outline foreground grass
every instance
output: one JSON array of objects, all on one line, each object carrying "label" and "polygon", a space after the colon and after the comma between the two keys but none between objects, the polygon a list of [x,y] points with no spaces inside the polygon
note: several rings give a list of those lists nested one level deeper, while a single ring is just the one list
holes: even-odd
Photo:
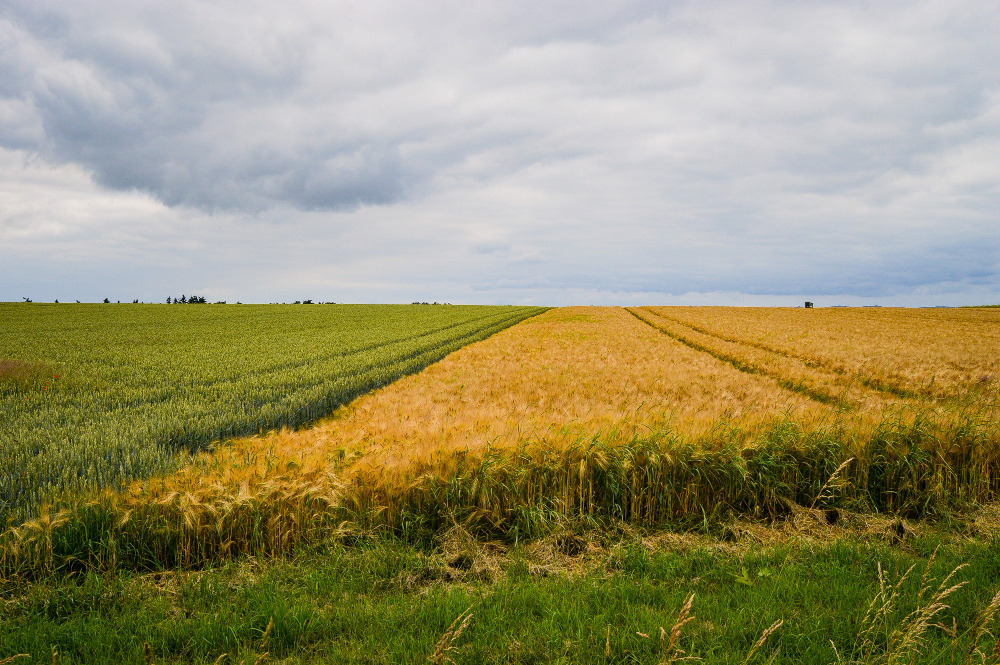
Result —
[{"label": "foreground grass", "polygon": [[[386,539],[333,545],[262,565],[247,557],[204,571],[62,577],[4,588],[0,640],[0,659],[27,653],[32,661],[67,663],[218,662],[257,662],[418,663],[437,653],[458,663],[660,663],[667,657],[671,630],[691,593],[693,620],[680,628],[680,641],[673,647],[710,663],[785,662],[829,664],[839,659],[871,662],[987,662],[994,647],[995,620],[982,627],[975,652],[973,627],[1000,587],[1000,539],[995,536],[962,542],[944,533],[926,533],[895,544],[851,536],[828,542],[794,539],[772,546],[731,544],[702,537],[641,538],[624,534],[615,542],[584,542],[570,549],[557,537],[507,549],[457,538],[426,549]],[[901,650],[892,635],[954,569],[964,565],[947,584],[968,583],[946,598],[927,629]],[[864,621],[879,587],[880,566],[889,589],[915,563],[896,600],[874,621]],[[471,618],[454,641],[442,640],[455,619],[471,608]],[[784,622],[754,650],[763,633],[780,620]],[[921,584],[931,589],[918,599]]]}]

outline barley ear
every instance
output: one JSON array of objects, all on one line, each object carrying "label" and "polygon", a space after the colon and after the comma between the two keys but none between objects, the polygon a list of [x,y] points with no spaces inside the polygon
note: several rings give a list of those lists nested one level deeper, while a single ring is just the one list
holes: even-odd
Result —
[{"label": "barley ear", "polygon": [[810,511],[814,508],[817,502],[824,498],[829,498],[824,495],[826,491],[845,467],[856,458],[852,457],[841,463],[822,487],[819,493],[810,506]]}]

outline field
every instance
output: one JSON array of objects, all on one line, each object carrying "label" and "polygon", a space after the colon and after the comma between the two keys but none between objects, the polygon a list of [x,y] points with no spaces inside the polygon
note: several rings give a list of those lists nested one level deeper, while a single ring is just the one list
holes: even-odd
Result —
[{"label": "field", "polygon": [[58,305],[4,305],[0,308],[0,523],[32,515],[41,503],[90,489],[119,486],[129,481],[179,467],[178,451],[194,452],[216,440],[283,427],[299,427],[366,392],[427,366],[463,345],[485,337],[541,310],[466,306],[384,306],[306,305],[292,308],[276,306]]},{"label": "field", "polygon": [[773,357],[797,361],[818,372],[833,373],[833,382],[856,381],[865,387],[888,394],[936,398],[953,397],[977,391],[991,392],[995,398],[1000,376],[1000,321],[994,308],[977,308],[916,310],[869,308],[827,308],[810,311],[785,308],[756,309],[675,307],[647,309],[692,338],[713,338],[720,349],[730,342],[749,351],[756,349]]},{"label": "field", "polygon": [[[186,386],[160,417],[173,424],[147,440],[160,456],[140,470],[60,489],[63,503],[3,535],[0,564],[14,618],[0,630],[0,658],[60,643],[74,661],[141,660],[143,641],[163,659],[213,663],[222,652],[249,664],[265,656],[313,662],[668,662],[690,654],[712,662],[997,662],[1000,561],[1000,309],[910,310],[879,309],[567,308],[559,309],[301,306],[267,309],[243,326],[192,318],[163,333],[160,361],[148,347],[128,359],[142,366],[146,389]],[[125,329],[147,315],[146,332],[109,335],[87,372],[65,359],[80,356],[81,325],[69,326],[6,362],[10,396],[102,388],[109,404],[131,374],[113,359],[163,321],[163,307],[105,306]],[[196,350],[223,329],[243,359],[217,366],[196,353],[188,365],[171,363],[169,348]],[[227,406],[215,384],[233,386],[231,395],[269,395],[281,405],[281,417]],[[119,599],[142,597],[142,615],[125,619]],[[105,637],[100,649],[80,643],[87,626]],[[194,318],[233,308],[172,307]],[[81,622],[79,611],[89,603],[100,607],[94,623]],[[375,317],[385,343],[367,346]],[[238,604],[222,612],[226,589],[237,590]],[[5,431],[44,432],[41,410],[35,426]],[[145,449],[141,436],[115,449]],[[341,316],[334,338],[327,335],[331,316]],[[73,379],[57,389],[47,374]],[[69,446],[85,462],[91,448]],[[351,375],[346,358],[367,368]]]},{"label": "field", "polygon": [[[133,489],[144,503],[179,489],[215,502],[219,487],[269,487],[267,468],[335,469],[349,500],[340,501],[343,518],[353,523],[406,530],[437,529],[455,515],[492,536],[544,532],[550,523],[584,514],[591,519],[624,518],[635,525],[652,526],[740,514],[771,517],[786,512],[785,502],[836,506],[921,517],[996,499],[1000,463],[995,382],[981,380],[993,361],[986,342],[976,365],[961,368],[972,381],[943,383],[948,392],[930,396],[863,371],[831,367],[695,331],[646,309],[566,308],[551,311],[459,351],[422,372],[359,399],[331,419],[303,432],[280,432],[235,441],[207,463],[160,483]],[[933,373],[935,359],[906,350],[894,358],[882,356],[900,374]],[[980,331],[971,326],[965,339],[953,333],[925,344],[979,345]],[[954,371],[957,363],[950,362],[938,371]]]}]

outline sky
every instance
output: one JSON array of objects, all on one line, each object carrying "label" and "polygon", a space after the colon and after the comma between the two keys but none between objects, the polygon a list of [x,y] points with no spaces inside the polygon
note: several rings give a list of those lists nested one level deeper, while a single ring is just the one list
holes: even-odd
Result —
[{"label": "sky", "polygon": [[607,2],[586,0],[259,1],[3,0],[0,4],[0,301],[162,301],[187,293],[230,302],[413,302],[567,305],[571,304],[838,305],[958,305],[1000,302],[1000,3],[984,1]]}]

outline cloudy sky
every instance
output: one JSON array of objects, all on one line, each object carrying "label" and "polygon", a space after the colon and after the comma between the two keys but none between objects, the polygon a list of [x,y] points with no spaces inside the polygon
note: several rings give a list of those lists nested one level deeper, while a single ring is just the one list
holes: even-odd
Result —
[{"label": "cloudy sky", "polygon": [[807,297],[821,304],[965,304],[1000,303],[1000,5],[991,0],[916,2],[641,2],[594,0],[257,1],[3,0],[0,4],[0,300],[165,300],[168,295],[199,293],[213,300],[379,302],[438,301],[553,304],[794,304]]}]

